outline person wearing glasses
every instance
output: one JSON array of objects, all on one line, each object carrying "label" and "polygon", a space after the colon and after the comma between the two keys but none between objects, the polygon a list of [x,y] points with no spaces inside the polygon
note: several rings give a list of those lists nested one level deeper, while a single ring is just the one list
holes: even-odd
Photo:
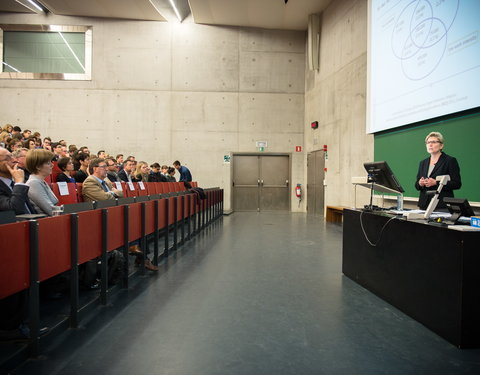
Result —
[{"label": "person wearing glasses", "polygon": [[29,186],[24,183],[24,171],[18,167],[18,162],[7,149],[0,147],[0,211],[7,211],[14,210],[16,215],[34,213],[28,197]]},{"label": "person wearing glasses", "polygon": [[28,171],[31,173],[26,183],[30,188],[28,192],[28,195],[37,213],[43,213],[49,216],[52,216],[53,207],[57,205],[58,199],[54,194],[50,187],[44,179],[51,174],[53,165],[52,163],[53,153],[44,149],[34,149],[27,152],[25,165]]},{"label": "person wearing glasses", "polygon": [[[112,184],[107,178],[107,164],[104,159],[97,158],[92,160],[89,166],[90,176],[85,179],[82,192],[85,201],[95,201],[112,200],[118,197],[123,197],[123,192],[113,188]],[[158,271],[158,267],[153,265],[148,258],[144,260],[144,255],[139,246],[138,241],[137,241],[130,244],[129,249],[129,253],[137,257],[136,264],[140,264],[144,261],[146,269],[153,271]]]},{"label": "person wearing glasses", "polygon": [[111,182],[107,178],[107,164],[104,159],[98,158],[91,160],[89,167],[90,175],[84,180],[82,192],[85,201],[89,202],[92,201],[96,201],[113,200],[119,197],[123,197],[123,192],[118,190],[113,187]]},{"label": "person wearing glasses", "polygon": [[444,138],[442,134],[438,132],[430,132],[425,139],[426,149],[430,156],[420,162],[415,185],[416,189],[420,191],[418,205],[420,209],[425,210],[428,206],[433,195],[426,193],[429,191],[435,191],[438,187],[438,181],[436,181],[436,176],[446,175],[450,175],[450,181],[443,187],[439,197],[439,202],[436,208],[447,208],[442,198],[447,197],[454,197],[453,190],[460,189],[462,184],[461,182],[460,169],[459,165],[455,157],[450,156],[443,152],[444,144]]}]

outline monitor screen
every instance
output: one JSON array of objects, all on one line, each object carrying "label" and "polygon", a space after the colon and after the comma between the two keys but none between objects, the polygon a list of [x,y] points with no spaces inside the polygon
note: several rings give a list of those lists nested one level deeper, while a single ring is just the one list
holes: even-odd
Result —
[{"label": "monitor screen", "polygon": [[396,191],[400,193],[404,193],[404,190],[388,165],[386,161],[380,161],[376,162],[372,162],[364,163],[364,167],[368,173],[369,182],[375,182],[376,184],[384,186],[388,188]]},{"label": "monitor screen", "polygon": [[460,216],[468,217],[476,215],[469,203],[467,199],[462,198],[458,198],[444,197],[443,200],[452,216],[451,215],[450,221],[456,222]]}]

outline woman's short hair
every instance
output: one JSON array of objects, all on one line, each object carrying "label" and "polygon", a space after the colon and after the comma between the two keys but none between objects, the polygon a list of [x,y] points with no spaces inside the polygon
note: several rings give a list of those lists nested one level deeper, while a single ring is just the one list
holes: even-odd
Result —
[{"label": "woman's short hair", "polygon": [[434,137],[438,139],[438,141],[442,144],[444,144],[444,139],[443,135],[439,132],[431,132],[426,136],[425,141],[426,143],[427,141],[430,137]]},{"label": "woman's short hair", "polygon": [[52,161],[54,154],[48,150],[42,149],[32,149],[27,152],[25,165],[28,171],[33,174],[37,173],[38,168],[44,164]]},{"label": "woman's short hair", "polygon": [[62,171],[66,171],[68,165],[71,159],[70,157],[63,157],[58,160],[58,166]]}]

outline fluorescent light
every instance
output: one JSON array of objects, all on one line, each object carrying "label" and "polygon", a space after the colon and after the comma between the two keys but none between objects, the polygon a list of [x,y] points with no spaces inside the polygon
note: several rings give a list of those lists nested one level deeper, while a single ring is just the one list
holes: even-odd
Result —
[{"label": "fluorescent light", "polygon": [[37,9],[42,12],[44,12],[44,10],[39,4],[32,0],[29,0],[27,1],[31,4]]},{"label": "fluorescent light", "polygon": [[177,16],[180,22],[182,21],[181,15],[180,14],[178,10],[174,1],[175,0],[169,0],[169,1]]},{"label": "fluorescent light", "polygon": [[64,42],[66,44],[70,51],[72,53],[76,60],[82,68],[84,72],[85,70],[85,68],[73,50],[70,46],[69,44],[64,37],[61,32],[58,32],[59,36],[60,35]]},{"label": "fluorescent light", "polygon": [[21,73],[20,71],[12,66],[5,62],[2,63],[5,65],[16,72]]}]

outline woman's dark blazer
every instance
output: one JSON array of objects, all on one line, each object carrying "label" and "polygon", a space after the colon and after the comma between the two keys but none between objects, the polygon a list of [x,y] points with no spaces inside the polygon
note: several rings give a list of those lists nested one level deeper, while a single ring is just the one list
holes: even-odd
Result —
[{"label": "woman's dark blazer", "polygon": [[432,190],[437,190],[438,184],[431,187],[421,187],[418,182],[422,176],[425,178],[430,177],[435,179],[437,176],[446,175],[450,175],[450,181],[443,187],[439,197],[439,202],[436,208],[445,208],[446,206],[443,201],[443,197],[454,197],[453,190],[459,189],[462,186],[459,165],[456,159],[442,152],[442,153],[433,170],[430,176],[428,176],[428,172],[430,160],[430,157],[421,161],[419,167],[415,184],[416,189],[420,191],[420,195],[418,203],[419,208],[425,210],[427,207],[433,195],[427,195],[427,191]]}]

